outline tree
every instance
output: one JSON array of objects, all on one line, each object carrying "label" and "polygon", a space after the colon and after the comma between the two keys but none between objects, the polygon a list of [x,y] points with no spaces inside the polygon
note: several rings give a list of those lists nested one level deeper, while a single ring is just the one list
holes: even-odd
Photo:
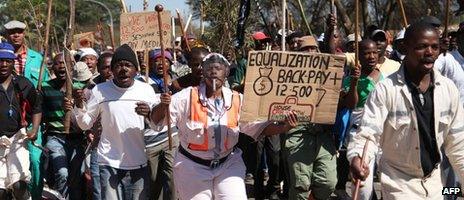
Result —
[{"label": "tree", "polygon": [[[30,45],[39,50],[42,44],[41,35],[44,35],[46,18],[47,0],[9,0],[0,2],[0,24],[4,24],[9,21],[15,19],[26,23],[28,27],[27,39]],[[94,31],[97,24],[102,19],[106,24],[109,20],[106,10],[95,4],[86,1],[76,1],[76,32]],[[54,0],[52,8],[52,21],[51,32],[53,36],[54,29],[56,31],[57,38],[61,46],[64,37],[69,14],[68,1]],[[99,0],[108,6],[112,13],[116,26],[119,22],[120,8],[120,4],[119,0],[107,0],[103,1]],[[50,41],[49,44],[56,44],[56,41]]]}]

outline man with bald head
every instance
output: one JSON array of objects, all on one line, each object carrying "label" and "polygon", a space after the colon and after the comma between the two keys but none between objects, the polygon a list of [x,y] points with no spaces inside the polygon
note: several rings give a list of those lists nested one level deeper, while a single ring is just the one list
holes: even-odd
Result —
[{"label": "man with bald head", "polygon": [[[407,28],[405,35],[406,55],[401,67],[398,71],[379,83],[368,97],[357,133],[349,143],[347,156],[351,164],[351,171],[354,178],[365,180],[369,173],[368,163],[373,159],[378,149],[382,149],[382,155],[379,164],[379,170],[381,174],[382,198],[387,199],[443,199],[442,192],[442,183],[440,169],[441,161],[444,155],[440,149],[444,149],[453,167],[461,179],[464,175],[464,113],[458,90],[452,81],[433,69],[434,63],[440,51],[439,35],[434,27],[426,23],[416,23]],[[365,142],[369,140],[365,161],[361,164],[361,156]]]}]

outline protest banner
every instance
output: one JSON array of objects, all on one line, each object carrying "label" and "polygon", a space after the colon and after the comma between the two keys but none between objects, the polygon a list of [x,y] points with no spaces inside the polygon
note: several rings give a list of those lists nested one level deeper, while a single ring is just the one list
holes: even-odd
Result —
[{"label": "protest banner", "polygon": [[[138,51],[142,51],[148,49],[160,48],[161,46],[158,27],[158,16],[156,11],[148,11],[150,12],[127,13],[122,13],[120,19],[120,34],[121,44],[127,44],[134,50]],[[163,40],[164,47],[171,47],[171,15],[169,11],[163,11],[161,15]]]},{"label": "protest banner", "polygon": [[75,49],[83,48],[85,47],[89,47],[93,48],[93,46],[95,43],[95,41],[94,32],[84,32],[86,33],[75,34],[73,37],[73,44],[72,48]]},{"label": "protest banner", "polygon": [[281,121],[285,120],[286,113],[292,110],[296,112],[301,122],[309,122],[325,124],[333,124],[335,121],[336,112],[343,75],[343,68],[345,61],[345,57],[335,55],[316,53],[305,53],[273,51],[249,51],[244,94],[244,103],[241,114],[241,122],[249,122],[259,120],[272,120]]}]

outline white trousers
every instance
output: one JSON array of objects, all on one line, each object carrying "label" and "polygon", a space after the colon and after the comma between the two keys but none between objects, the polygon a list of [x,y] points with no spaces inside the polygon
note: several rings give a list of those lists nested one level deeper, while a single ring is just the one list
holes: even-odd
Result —
[{"label": "white trousers", "polygon": [[10,138],[3,136],[0,139],[0,189],[6,189],[16,182],[22,180],[27,182],[31,179],[31,174],[29,168],[30,167],[29,152],[26,147],[26,143],[25,140],[26,134],[23,128]]},{"label": "white trousers", "polygon": [[179,200],[206,200],[210,199],[221,200],[247,200],[244,178],[246,169],[241,156],[242,152],[237,148],[229,157],[226,161],[216,168],[212,169],[206,166],[196,163],[178,152],[175,157],[173,169],[173,175],[174,183],[178,196]]}]

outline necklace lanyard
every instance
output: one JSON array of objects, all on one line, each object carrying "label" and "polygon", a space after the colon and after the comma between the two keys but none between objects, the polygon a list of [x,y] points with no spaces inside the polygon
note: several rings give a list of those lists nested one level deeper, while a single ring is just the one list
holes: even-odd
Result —
[{"label": "necklace lanyard", "polygon": [[[13,116],[13,98],[15,93],[13,89],[13,91],[10,96],[9,94],[8,96],[8,90],[9,86],[4,92],[8,102],[9,102],[9,105],[8,116],[11,117]],[[12,83],[11,81],[10,85]]]}]

